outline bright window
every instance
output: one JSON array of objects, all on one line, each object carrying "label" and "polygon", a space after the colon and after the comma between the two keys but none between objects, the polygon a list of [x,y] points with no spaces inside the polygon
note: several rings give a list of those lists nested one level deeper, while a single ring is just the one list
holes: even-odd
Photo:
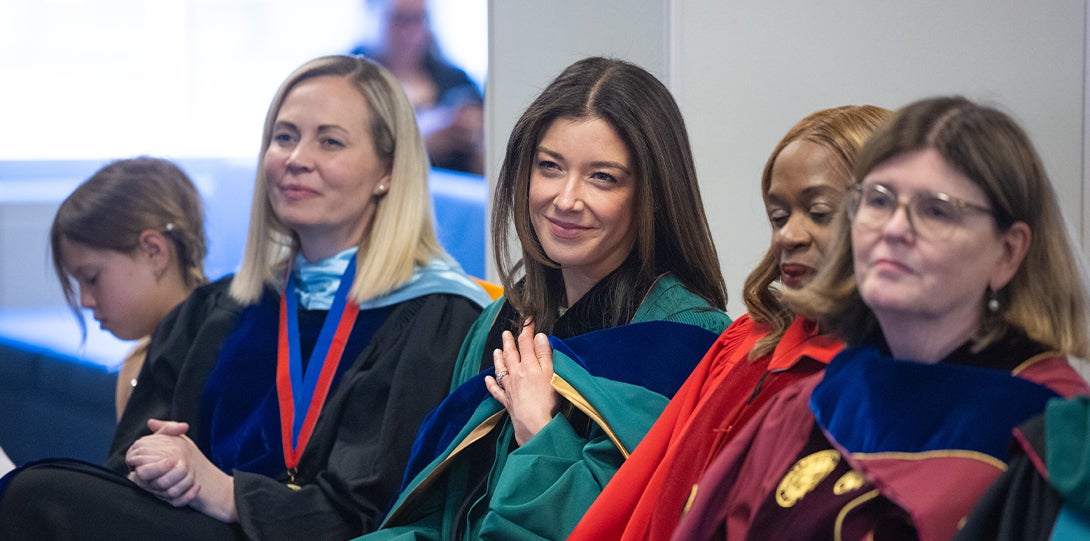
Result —
[{"label": "bright window", "polygon": [[[0,0],[0,64],[4,71],[0,118],[5,118],[5,129],[0,132],[0,160],[107,159],[145,154],[173,157],[255,157],[266,108],[278,84],[297,66],[318,55],[348,51],[371,28],[363,0],[45,0]],[[436,0],[431,10],[435,29],[448,55],[481,81],[485,75],[485,0]]]}]

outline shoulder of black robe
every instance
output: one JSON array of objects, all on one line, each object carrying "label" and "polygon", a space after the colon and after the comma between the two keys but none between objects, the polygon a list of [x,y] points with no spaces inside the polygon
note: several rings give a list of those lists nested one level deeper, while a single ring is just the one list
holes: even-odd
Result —
[{"label": "shoulder of black robe", "polygon": [[[968,517],[965,524],[954,537],[954,541],[1046,541],[1051,538],[1052,529],[1064,504],[1062,496],[1052,488],[1037,469],[1024,448],[1014,445],[1019,450],[1008,464],[1008,468],[982,496]],[[1032,445],[1039,458],[1044,456],[1044,415],[1032,418],[1017,429],[1023,436],[1022,440]]]},{"label": "shoulder of black robe", "polygon": [[198,422],[199,397],[206,377],[213,365],[225,338],[235,327],[242,307],[228,295],[230,276],[197,289],[184,301],[167,315],[152,334],[146,361],[137,379],[137,384],[115,431],[105,466],[122,475],[126,475],[125,453],[137,439],[150,433],[146,424],[149,418],[184,421],[193,424]]}]

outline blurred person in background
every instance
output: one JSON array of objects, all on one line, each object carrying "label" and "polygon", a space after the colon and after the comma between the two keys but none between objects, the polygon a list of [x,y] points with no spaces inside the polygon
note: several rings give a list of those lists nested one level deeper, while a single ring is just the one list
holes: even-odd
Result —
[{"label": "blurred person in background", "polygon": [[355,55],[363,55],[383,65],[401,82],[416,112],[429,156],[434,167],[483,175],[483,97],[475,82],[462,70],[447,60],[441,51],[430,25],[427,0],[364,0],[370,12],[377,14],[379,21],[378,35],[372,40],[356,46],[351,52]]}]

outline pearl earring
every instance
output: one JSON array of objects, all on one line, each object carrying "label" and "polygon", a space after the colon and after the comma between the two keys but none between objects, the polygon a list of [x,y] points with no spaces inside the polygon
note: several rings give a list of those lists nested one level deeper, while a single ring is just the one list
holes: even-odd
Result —
[{"label": "pearl earring", "polygon": [[987,301],[986,305],[989,312],[994,313],[998,312],[1000,307],[1000,302],[998,297],[998,293],[993,289],[990,286],[987,290]]}]

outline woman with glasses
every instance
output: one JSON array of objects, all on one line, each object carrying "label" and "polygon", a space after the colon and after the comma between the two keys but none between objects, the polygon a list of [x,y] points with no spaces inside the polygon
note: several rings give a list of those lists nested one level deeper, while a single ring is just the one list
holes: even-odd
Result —
[{"label": "woman with glasses", "polygon": [[807,286],[783,296],[796,311],[818,320],[850,346],[832,361],[826,371],[783,391],[731,442],[699,482],[694,502],[674,539],[949,539],[987,486],[1003,471],[1012,428],[1042,411],[1049,398],[1090,392],[1066,358],[1090,354],[1086,280],[1040,161],[1022,129],[1001,112],[955,97],[929,99],[906,106],[862,148],[853,173],[859,184],[851,190],[828,263]]}]

